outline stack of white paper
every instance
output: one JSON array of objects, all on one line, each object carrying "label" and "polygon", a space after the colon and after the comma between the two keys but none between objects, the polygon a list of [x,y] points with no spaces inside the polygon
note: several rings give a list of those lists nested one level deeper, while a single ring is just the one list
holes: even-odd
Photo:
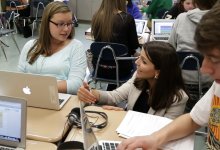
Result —
[{"label": "stack of white paper", "polygon": [[[156,131],[160,129],[169,123],[173,121],[172,120],[164,117],[157,116],[144,113],[137,112],[129,110],[119,126],[116,130],[116,131],[119,135],[120,136],[126,138],[137,136],[140,136],[149,135]],[[192,135],[185,138],[171,142],[163,146],[163,149],[184,150],[193,150],[194,146],[194,135]]]}]

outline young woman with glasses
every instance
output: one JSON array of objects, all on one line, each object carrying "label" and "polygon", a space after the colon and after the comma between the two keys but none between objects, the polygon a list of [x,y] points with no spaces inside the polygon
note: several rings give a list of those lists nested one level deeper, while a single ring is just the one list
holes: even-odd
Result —
[{"label": "young woman with glasses", "polygon": [[36,39],[28,41],[24,46],[19,59],[18,70],[22,72],[29,73],[51,76],[56,77],[58,81],[58,91],[62,93],[66,93],[75,94],[80,86],[81,86],[86,72],[86,57],[84,48],[82,43],[74,38],[74,26],[72,20],[73,17],[71,12],[67,5],[62,2],[52,2],[45,7],[39,32],[39,37]]}]

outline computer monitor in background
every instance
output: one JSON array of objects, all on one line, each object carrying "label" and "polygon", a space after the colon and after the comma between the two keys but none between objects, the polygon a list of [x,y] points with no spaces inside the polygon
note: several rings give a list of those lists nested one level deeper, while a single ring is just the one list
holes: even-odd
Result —
[{"label": "computer monitor in background", "polygon": [[152,19],[152,35],[155,40],[166,41],[168,40],[172,31],[173,25],[175,21],[174,19]]}]

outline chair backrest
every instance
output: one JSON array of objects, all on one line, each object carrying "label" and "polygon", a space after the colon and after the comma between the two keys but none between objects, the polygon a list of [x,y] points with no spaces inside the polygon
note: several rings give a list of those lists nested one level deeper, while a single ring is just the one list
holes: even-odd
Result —
[{"label": "chair backrest", "polygon": [[[11,8],[16,8],[16,13],[18,13],[18,8],[16,7],[22,4],[18,1],[15,1],[11,0],[7,2],[9,2],[10,11],[11,10],[13,9]],[[7,5],[7,4],[6,3],[6,5]]]},{"label": "chair backrest", "polygon": [[31,8],[30,12],[31,11],[30,15],[31,17],[35,17],[35,19],[39,17],[42,17],[44,8],[45,8],[47,4],[48,4],[53,0],[32,0],[30,5],[31,5],[30,9]]},{"label": "chair backrest", "polygon": [[112,49],[114,50],[115,56],[116,57],[122,56],[120,57],[122,57],[127,55],[128,53],[128,49],[125,45],[117,43],[100,42],[95,42],[91,44],[90,48],[93,55],[94,56],[98,58],[99,55],[101,51],[103,51],[105,49],[110,49],[106,51],[104,51],[106,52],[102,54],[102,58],[108,60],[114,60],[113,53],[112,54]]},{"label": "chair backrest", "polygon": [[195,52],[183,51],[178,51],[177,53],[179,60],[180,67],[184,70],[199,70],[203,60],[203,56],[199,53]]},{"label": "chair backrest", "polygon": [[[90,49],[93,56],[92,61],[94,69],[95,69],[93,73],[94,77],[94,79],[97,79],[99,77],[107,79],[115,79],[118,86],[119,86],[120,78],[126,74],[127,76],[130,75],[133,69],[132,60],[131,62],[132,57],[127,57],[128,55],[128,49],[125,45],[117,43],[99,42],[95,42],[91,44]],[[121,71],[125,66],[127,67],[129,71],[127,72],[123,70],[124,71]],[[104,69],[100,72],[98,71],[102,69]],[[120,61],[122,60],[127,60],[125,61]]]},{"label": "chair backrest", "polygon": [[203,94],[202,89],[201,77],[200,68],[203,60],[203,56],[199,53],[187,51],[178,51],[177,54],[179,59],[179,63],[182,70],[189,71],[195,71],[197,72],[192,74],[196,76],[197,80],[196,86],[195,84],[186,84],[186,87],[190,95],[190,97],[191,101],[188,101],[186,106],[186,110],[188,113],[195,104],[202,96]]}]

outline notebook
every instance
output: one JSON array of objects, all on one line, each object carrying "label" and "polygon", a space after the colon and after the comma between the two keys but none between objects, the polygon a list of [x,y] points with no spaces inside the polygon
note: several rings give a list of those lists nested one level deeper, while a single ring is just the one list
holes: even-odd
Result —
[{"label": "notebook", "polygon": [[13,72],[4,71],[0,71],[0,95],[8,96],[17,97],[23,98],[27,100],[27,105],[29,106],[43,108],[56,110],[60,110],[64,105],[70,97],[70,95],[68,94],[63,94],[59,93],[58,95],[57,81],[55,77],[46,76],[23,73]]},{"label": "notebook", "polygon": [[135,19],[136,30],[137,32],[138,38],[143,36],[144,33],[147,32],[147,20],[143,20]]},{"label": "notebook", "polygon": [[80,101],[80,109],[82,129],[84,143],[83,145],[85,150],[116,150],[117,145],[121,142],[119,141],[107,141],[101,140],[103,141],[98,141],[94,133],[87,116],[84,109],[84,103]]},{"label": "notebook", "polygon": [[8,97],[0,96],[0,149],[8,150],[24,150],[26,146],[26,102],[24,99]]},{"label": "notebook", "polygon": [[152,19],[152,33],[151,33],[154,40],[163,41],[168,41],[169,38],[173,27],[173,25],[175,21],[175,19]]}]

